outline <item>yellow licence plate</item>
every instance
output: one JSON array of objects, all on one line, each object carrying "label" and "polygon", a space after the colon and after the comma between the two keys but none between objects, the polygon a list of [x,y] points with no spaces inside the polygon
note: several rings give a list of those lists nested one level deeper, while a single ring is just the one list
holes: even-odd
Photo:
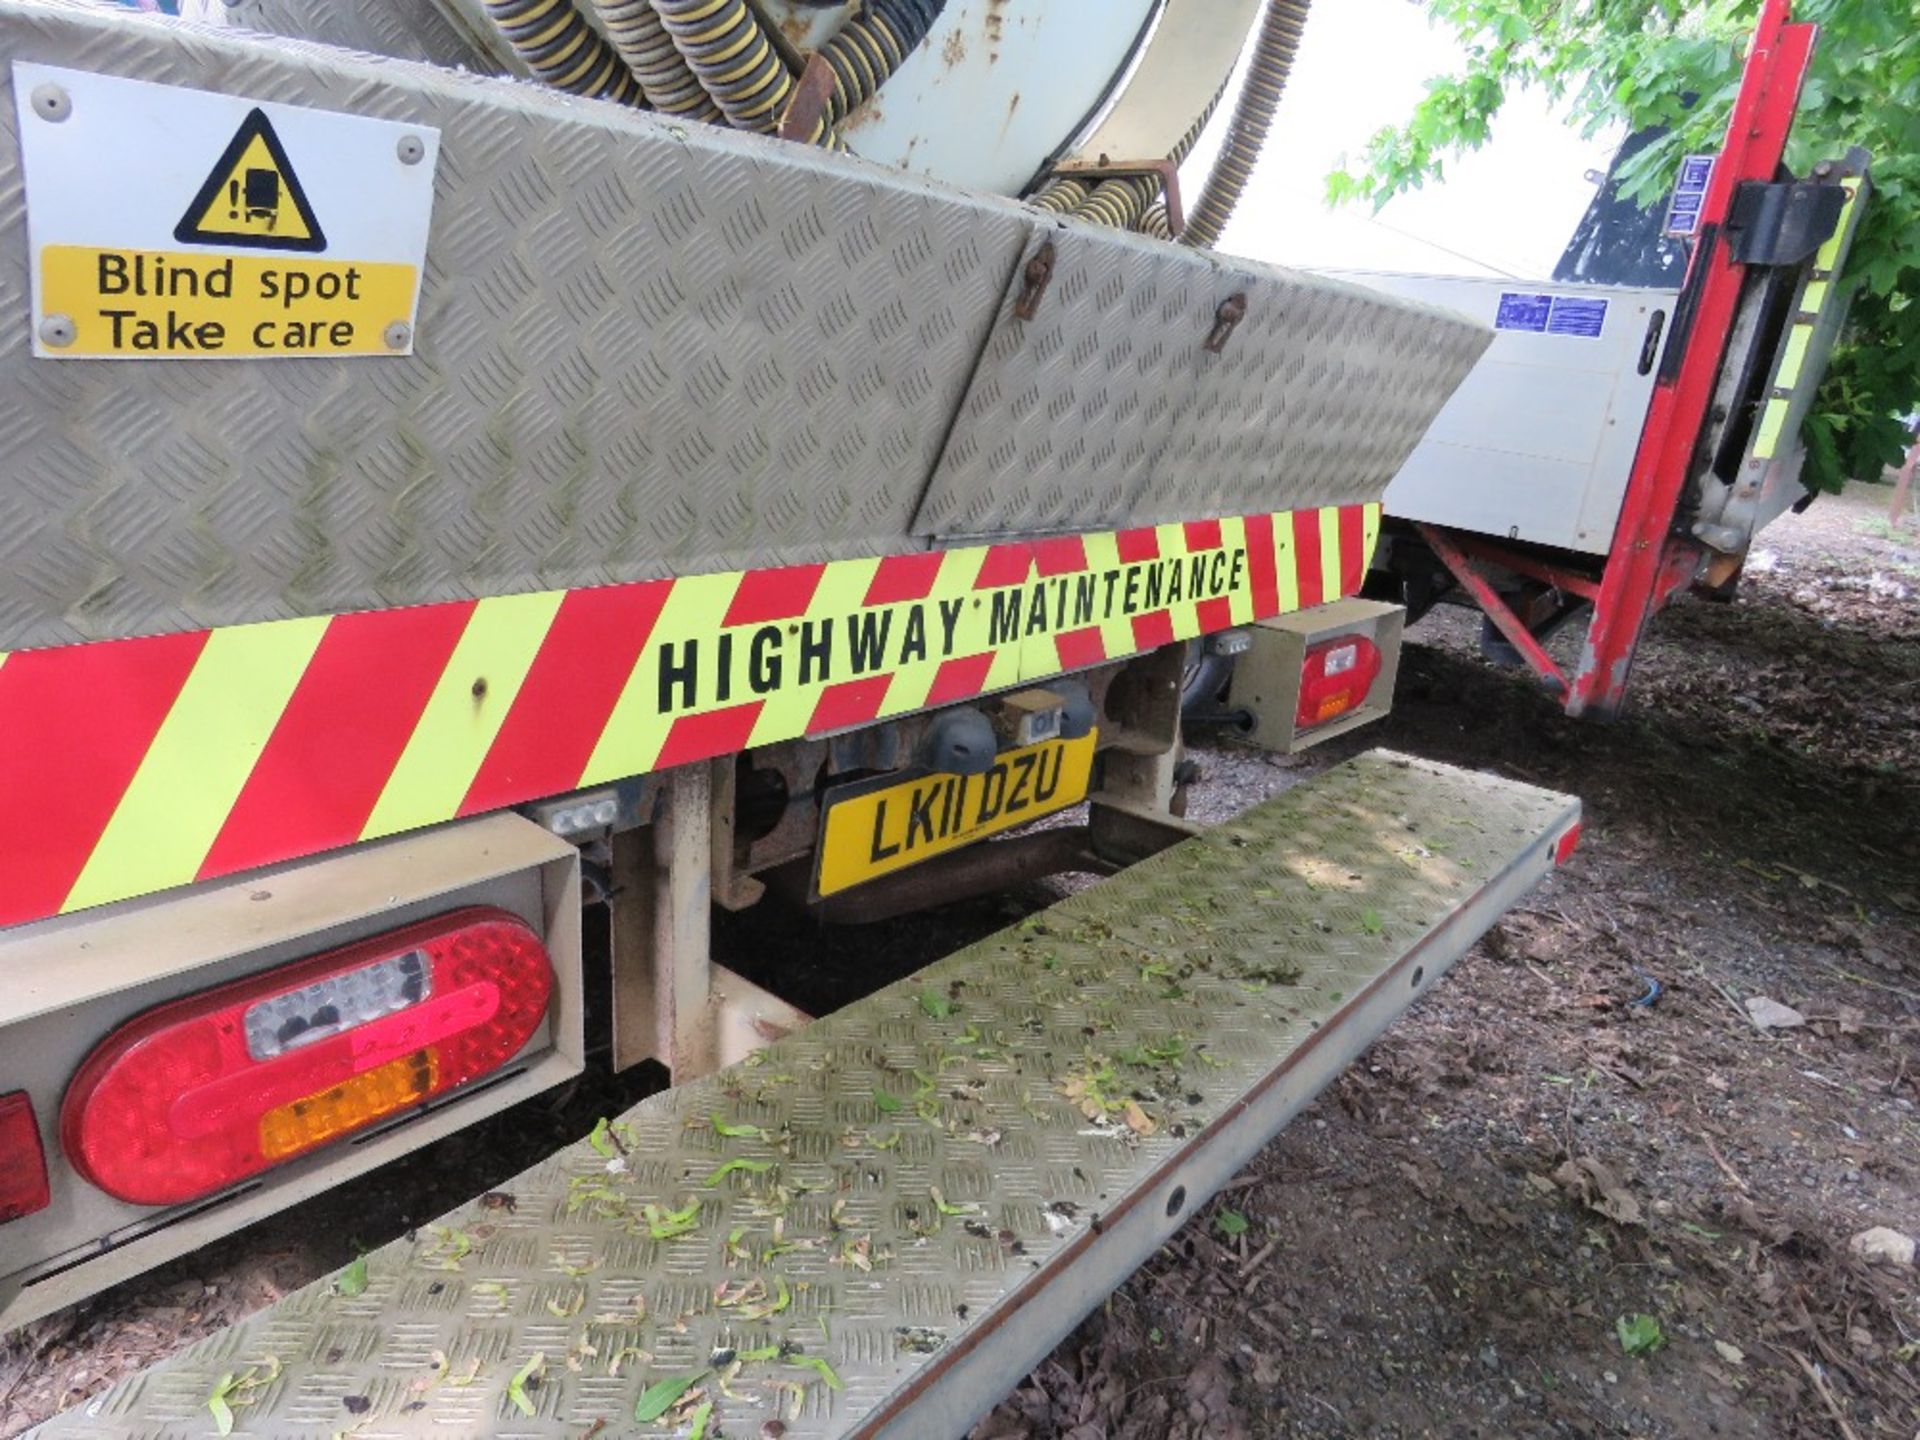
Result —
[{"label": "yellow licence plate", "polygon": [[824,817],[818,869],[817,894],[827,896],[1078,803],[1088,792],[1097,731],[1075,739],[1045,741],[999,754],[991,770],[972,776],[934,774],[850,794],[830,801]]}]

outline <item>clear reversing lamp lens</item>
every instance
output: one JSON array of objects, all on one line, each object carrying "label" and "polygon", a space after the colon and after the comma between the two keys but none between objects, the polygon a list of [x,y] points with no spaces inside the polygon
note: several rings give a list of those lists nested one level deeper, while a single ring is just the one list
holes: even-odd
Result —
[{"label": "clear reversing lamp lens", "polygon": [[1322,672],[1329,676],[1343,674],[1353,669],[1358,661],[1359,650],[1357,645],[1348,645],[1327,652]]},{"label": "clear reversing lamp lens", "polygon": [[243,1013],[247,1052],[256,1060],[265,1060],[417,1004],[432,992],[427,958],[421,950],[412,950],[260,1002]]}]

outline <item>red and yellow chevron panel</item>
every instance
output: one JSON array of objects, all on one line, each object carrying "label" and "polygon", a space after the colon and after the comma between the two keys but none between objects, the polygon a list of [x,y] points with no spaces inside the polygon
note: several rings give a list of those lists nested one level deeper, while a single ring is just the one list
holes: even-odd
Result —
[{"label": "red and yellow chevron panel", "polygon": [[0,654],[0,924],[18,924],[693,761],[923,710],[1357,592],[1378,532],[1378,505],[1210,520],[963,549],[463,601]]}]

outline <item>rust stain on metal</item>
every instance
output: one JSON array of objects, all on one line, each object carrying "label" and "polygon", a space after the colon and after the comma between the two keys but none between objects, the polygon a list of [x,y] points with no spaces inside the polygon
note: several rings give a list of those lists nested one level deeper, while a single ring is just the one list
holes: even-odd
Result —
[{"label": "rust stain on metal", "polygon": [[941,57],[944,64],[949,68],[954,68],[961,64],[967,55],[965,34],[956,26],[950,30],[942,46]]},{"label": "rust stain on metal", "polygon": [[794,88],[777,133],[782,139],[804,141],[810,139],[825,110],[833,90],[833,77],[831,69],[816,51],[809,60]]}]

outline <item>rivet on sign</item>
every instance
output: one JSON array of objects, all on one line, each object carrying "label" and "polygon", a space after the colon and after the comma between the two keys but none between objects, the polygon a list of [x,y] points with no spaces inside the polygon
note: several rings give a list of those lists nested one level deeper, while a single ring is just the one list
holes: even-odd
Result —
[{"label": "rivet on sign", "polygon": [[30,101],[33,112],[45,120],[54,123],[62,122],[72,114],[72,101],[70,95],[62,86],[52,83],[42,83],[32,91]]},{"label": "rivet on sign", "polygon": [[384,341],[388,348],[394,350],[402,350],[408,347],[412,339],[411,327],[404,321],[395,321],[384,330]]},{"label": "rivet on sign", "polygon": [[419,137],[412,135],[404,135],[397,143],[396,149],[398,157],[403,164],[412,165],[419,163],[424,157],[425,151],[424,143]]},{"label": "rivet on sign", "polygon": [[45,344],[58,348],[63,348],[73,343],[77,336],[75,324],[67,315],[56,314],[45,317],[40,326],[40,337]]}]

